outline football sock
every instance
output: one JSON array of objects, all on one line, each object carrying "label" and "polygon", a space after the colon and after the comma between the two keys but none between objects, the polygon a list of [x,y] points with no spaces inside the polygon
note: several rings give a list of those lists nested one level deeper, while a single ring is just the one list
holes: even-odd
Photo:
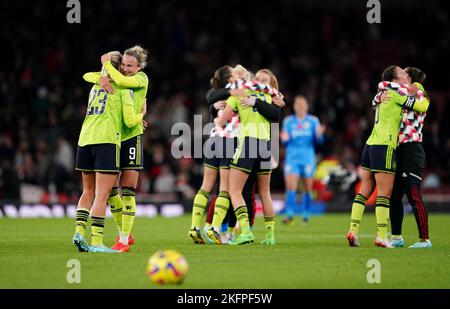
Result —
[{"label": "football sock", "polygon": [[134,222],[136,211],[135,188],[131,187],[123,187],[122,190],[123,207],[122,214],[122,229],[120,242],[127,245],[128,243],[128,236],[130,235],[132,227]]},{"label": "football sock", "polygon": [[390,200],[387,198],[382,196],[378,196],[376,202],[376,207],[375,211],[376,215],[377,227],[378,236],[382,239],[387,239],[387,230],[389,211]]},{"label": "football sock", "polygon": [[249,221],[248,212],[246,205],[242,205],[235,209],[235,213],[237,220],[239,223],[240,229],[242,234],[248,234],[250,231]]},{"label": "football sock", "polygon": [[102,245],[103,236],[105,221],[105,217],[97,217],[91,216],[92,223],[91,226],[92,237],[91,240],[91,245],[95,246]]},{"label": "football sock", "polygon": [[218,196],[216,200],[215,205],[214,215],[212,223],[213,228],[217,231],[219,231],[221,225],[227,213],[228,209],[230,205],[230,200],[228,192],[222,191],[221,191]]},{"label": "football sock", "polygon": [[265,238],[274,238],[275,222],[275,217],[266,217],[265,215],[264,219],[264,223],[266,230],[266,234]]},{"label": "football sock", "polygon": [[196,195],[193,202],[192,217],[191,225],[191,229],[197,228],[197,230],[200,226],[201,220],[205,210],[208,200],[210,193],[200,189]]},{"label": "football sock", "polygon": [[90,211],[87,209],[82,208],[78,208],[76,212],[76,228],[75,232],[80,234],[80,235],[84,237],[88,219]]},{"label": "football sock", "polygon": [[306,192],[303,196],[303,207],[304,205],[303,212],[303,218],[304,220],[308,220],[309,219],[311,203],[312,201],[312,193],[310,192]]},{"label": "football sock", "polygon": [[295,213],[296,203],[296,191],[294,190],[288,190],[286,193],[286,200],[285,204],[286,210],[286,216],[290,217],[291,218],[293,217]]},{"label": "football sock", "polygon": [[118,187],[113,187],[110,194],[108,201],[108,203],[110,206],[110,210],[120,234],[122,228],[122,215],[123,203],[122,199],[119,194],[118,189]]},{"label": "football sock", "polygon": [[367,198],[363,196],[364,195],[358,193],[355,197],[352,205],[351,220],[350,227],[350,231],[354,233],[358,233],[360,225],[365,208],[365,204],[367,200]]}]

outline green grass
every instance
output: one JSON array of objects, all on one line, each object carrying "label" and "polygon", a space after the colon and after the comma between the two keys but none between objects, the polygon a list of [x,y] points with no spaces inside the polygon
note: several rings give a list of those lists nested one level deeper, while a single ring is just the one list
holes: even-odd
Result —
[{"label": "green grass", "polygon": [[[128,254],[106,254],[78,253],[71,243],[74,223],[72,219],[0,219],[0,288],[159,288],[148,281],[145,271],[148,257],[158,249],[175,249],[185,255],[190,267],[186,281],[178,288],[417,288],[450,288],[450,237],[449,229],[450,215],[430,215],[430,224],[433,249],[384,249],[373,246],[375,217],[368,213],[364,218],[360,239],[362,246],[358,248],[349,248],[344,237],[348,228],[349,214],[329,214],[321,217],[313,217],[309,225],[303,227],[298,223],[291,226],[284,226],[277,221],[276,233],[277,245],[268,247],[258,244],[265,234],[261,218],[257,218],[254,231],[257,242],[253,245],[231,246],[194,245],[188,237],[187,232],[190,222],[190,216],[171,218],[137,219],[134,228],[136,243]],[[70,284],[66,282],[66,275],[69,270],[66,265],[69,259],[78,259],[81,264],[81,284]],[[368,269],[367,261],[374,258],[381,262],[381,284],[369,284],[366,279]],[[413,216],[407,215],[404,224],[404,235],[407,245],[414,243],[418,237]],[[105,233],[105,243],[111,246],[116,232],[114,222],[109,219]]]}]

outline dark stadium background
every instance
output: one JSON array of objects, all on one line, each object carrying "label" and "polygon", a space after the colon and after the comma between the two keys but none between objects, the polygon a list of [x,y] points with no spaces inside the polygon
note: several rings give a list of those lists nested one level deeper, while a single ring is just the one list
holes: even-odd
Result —
[{"label": "dark stadium background", "polygon": [[[437,210],[450,210],[450,183],[449,164],[450,140],[449,43],[449,14],[444,1],[381,1],[381,24],[368,24],[366,1],[298,1],[290,0],[268,1],[81,1],[81,24],[69,24],[66,20],[66,1],[2,1],[0,5],[0,38],[3,61],[0,66],[0,205],[34,201],[44,203],[76,203],[81,188],[79,175],[73,169],[78,134],[84,115],[90,86],[81,79],[84,72],[100,70],[100,55],[111,50],[123,50],[138,43],[149,50],[149,63],[145,71],[150,79],[150,89],[147,97],[150,127],[146,130],[144,155],[145,167],[138,189],[138,202],[178,201],[188,205],[201,183],[201,159],[174,160],[170,154],[171,141],[170,128],[174,122],[186,122],[192,124],[194,115],[201,114],[208,120],[205,98],[209,80],[215,69],[225,64],[242,64],[252,71],[265,67],[272,69],[279,78],[280,88],[288,101],[282,115],[291,113],[292,98],[298,93],[308,96],[311,111],[327,126],[325,145],[318,148],[320,158],[334,158],[351,168],[358,165],[363,144],[370,131],[374,116],[370,104],[382,71],[387,65],[417,66],[427,73],[426,89],[431,93],[431,106],[425,121],[424,144],[427,156],[425,199]],[[284,191],[281,167],[273,173],[272,191],[280,194]],[[21,201],[21,187],[27,198]]]}]

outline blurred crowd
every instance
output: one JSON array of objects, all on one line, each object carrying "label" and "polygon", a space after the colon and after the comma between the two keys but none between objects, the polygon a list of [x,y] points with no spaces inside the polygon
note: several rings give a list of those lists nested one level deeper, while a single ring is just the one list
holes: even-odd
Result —
[{"label": "blurred crowd", "polygon": [[[111,50],[123,50],[138,43],[149,50],[149,65],[145,70],[150,80],[147,121],[151,124],[145,132],[144,162],[145,166],[138,189],[140,193],[175,193],[186,199],[192,198],[202,181],[202,160],[198,158],[173,159],[170,150],[175,136],[171,135],[172,124],[182,122],[193,125],[194,115],[203,115],[203,125],[209,120],[205,97],[214,70],[225,64],[235,65],[239,63],[253,71],[265,67],[275,72],[287,103],[282,117],[292,113],[292,98],[300,93],[308,97],[311,113],[317,115],[326,128],[326,143],[318,148],[318,159],[333,158],[352,166],[359,165],[362,148],[373,123],[373,112],[370,105],[383,68],[391,64],[418,67],[428,74],[428,80],[424,85],[431,95],[431,106],[425,121],[424,144],[427,156],[426,185],[433,187],[449,184],[450,124],[445,119],[450,113],[449,77],[448,72],[450,47],[448,11],[444,10],[444,1],[408,1],[408,5],[383,0],[382,24],[368,24],[366,20],[367,9],[361,1],[302,1],[286,0],[261,2],[255,1],[98,1],[82,2],[81,24],[67,24],[66,19],[67,9],[64,1],[5,1],[0,2],[0,41],[4,43],[0,80],[0,199],[19,199],[21,184],[36,185],[45,192],[56,191],[60,201],[75,201],[80,193],[80,175],[73,170],[78,136],[84,116],[90,86],[81,79],[84,72],[101,70],[100,55]],[[283,191],[282,153],[281,164],[273,175],[273,191]]]}]

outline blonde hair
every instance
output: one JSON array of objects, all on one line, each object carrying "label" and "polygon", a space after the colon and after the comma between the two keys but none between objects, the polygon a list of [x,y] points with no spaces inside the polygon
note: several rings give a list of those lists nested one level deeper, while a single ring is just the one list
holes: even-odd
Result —
[{"label": "blonde hair", "polygon": [[138,45],[136,45],[132,47],[126,50],[125,50],[124,54],[132,56],[136,59],[139,65],[141,70],[147,65],[147,58],[148,54],[147,50]]},{"label": "blonde hair", "polygon": [[255,76],[252,72],[248,71],[247,72],[245,78],[245,80],[249,81],[253,81],[255,78]]},{"label": "blonde hair", "polygon": [[111,55],[111,64],[117,69],[118,69],[121,63],[122,59],[122,54],[118,51],[113,51],[108,53]]},{"label": "blonde hair", "polygon": [[[111,64],[112,64],[114,68],[119,69],[122,59],[122,54],[118,51],[112,51],[107,53],[111,56]],[[109,77],[109,75],[107,71],[106,71],[103,66],[102,71],[102,76],[106,76]]]},{"label": "blonde hair", "polygon": [[238,64],[231,70],[233,70],[233,74],[234,74],[238,75],[240,79],[243,79],[249,81],[254,79],[254,75],[244,67],[242,65]]},{"label": "blonde hair", "polygon": [[256,73],[258,74],[260,72],[268,74],[270,77],[270,85],[271,87],[276,89],[279,90],[279,85],[276,77],[273,72],[269,69],[268,69],[264,68],[266,69],[261,69]]}]

